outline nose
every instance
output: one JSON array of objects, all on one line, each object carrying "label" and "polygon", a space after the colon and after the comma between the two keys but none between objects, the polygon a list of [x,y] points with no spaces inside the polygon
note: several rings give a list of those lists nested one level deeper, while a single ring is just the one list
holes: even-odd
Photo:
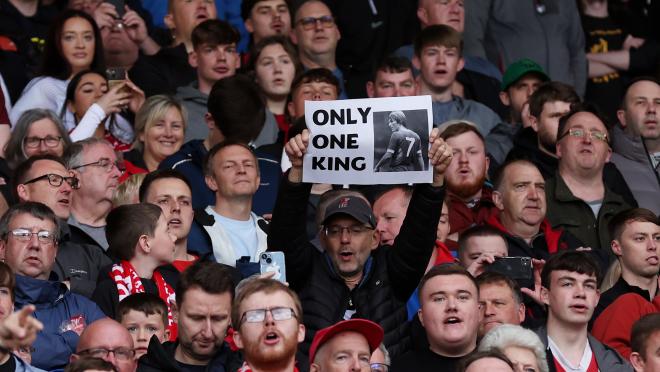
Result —
[{"label": "nose", "polygon": [[536,200],[539,198],[538,191],[534,185],[530,185],[528,191],[528,198],[531,200]]},{"label": "nose", "polygon": [[468,163],[468,157],[466,153],[462,151],[460,151],[456,153],[459,163]]},{"label": "nose", "polygon": [[137,338],[139,340],[146,340],[147,338],[147,333],[144,328],[140,327],[138,331]]},{"label": "nose", "polygon": [[350,230],[347,228],[342,228],[341,232],[340,233],[341,242],[344,244],[346,244],[350,243],[351,239]]},{"label": "nose", "polygon": [[171,125],[165,125],[165,130],[164,135],[167,137],[171,137],[173,134],[173,129]]},{"label": "nose", "polygon": [[116,367],[118,366],[117,363],[117,361],[114,352],[111,352],[107,354],[107,355],[103,360],[110,363]]},{"label": "nose", "polygon": [[447,299],[447,304],[446,311],[455,310],[456,308],[457,302],[455,298],[451,296],[448,296]]},{"label": "nose", "polygon": [[484,315],[485,316],[490,316],[495,314],[495,310],[494,312],[495,306],[490,302],[485,302]]},{"label": "nose", "polygon": [[654,236],[650,237],[648,246],[648,250],[652,251],[656,251],[657,249],[658,243],[654,237],[652,237]]},{"label": "nose", "polygon": [[312,96],[312,100],[315,101],[320,101],[322,97],[321,96],[321,92],[319,91],[314,91]]},{"label": "nose", "polygon": [[210,317],[207,317],[204,322],[203,328],[202,328],[201,332],[203,336],[208,337],[212,336],[213,332],[212,328],[211,321]]},{"label": "nose", "polygon": [[385,230],[385,224],[386,226],[385,218],[379,218],[377,221],[376,230],[380,232],[384,232]]},{"label": "nose", "polygon": [[358,357],[359,356],[353,356],[351,359],[350,371],[356,371],[354,372],[360,371],[362,370],[362,366]]},{"label": "nose", "polygon": [[315,30],[319,31],[323,29],[323,24],[322,26],[321,21],[320,19],[316,19],[315,22]]}]

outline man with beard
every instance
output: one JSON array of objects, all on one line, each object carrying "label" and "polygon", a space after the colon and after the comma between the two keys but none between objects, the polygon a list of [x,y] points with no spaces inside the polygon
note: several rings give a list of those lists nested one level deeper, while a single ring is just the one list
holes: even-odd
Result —
[{"label": "man with beard", "polygon": [[285,285],[278,281],[271,279],[252,279],[239,286],[232,310],[233,338],[238,348],[242,350],[245,360],[241,372],[261,371],[265,370],[287,372],[298,371],[295,365],[295,356],[298,343],[304,341],[305,327],[302,323],[302,306],[296,294]]},{"label": "man with beard", "polygon": [[240,366],[241,362],[236,354],[232,352],[224,341],[231,318],[231,308],[234,291],[234,274],[230,268],[220,264],[206,261],[195,264],[182,273],[176,288],[176,305],[178,316],[178,341],[161,344],[157,338],[151,338],[147,353],[139,361],[138,371],[153,371],[190,372],[202,370],[224,371],[236,371]]},{"label": "man with beard", "polygon": [[406,127],[406,115],[401,111],[392,111],[388,117],[388,126],[392,132],[387,149],[385,153],[374,167],[375,172],[383,171],[388,172],[415,171],[421,171],[425,169],[425,165],[422,155],[422,150],[421,141],[419,135]]},{"label": "man with beard", "polygon": [[498,212],[492,200],[492,187],[485,182],[489,166],[489,158],[486,156],[484,138],[476,126],[464,121],[460,121],[445,128],[440,135],[452,148],[454,157],[446,172],[447,193],[449,210],[450,238],[456,239],[459,234],[472,225],[484,223],[489,215]]}]

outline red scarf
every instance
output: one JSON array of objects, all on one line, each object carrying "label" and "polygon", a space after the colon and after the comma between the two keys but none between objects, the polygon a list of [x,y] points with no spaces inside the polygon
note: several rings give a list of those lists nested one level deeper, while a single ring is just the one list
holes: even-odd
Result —
[{"label": "red scarf", "polygon": [[[123,260],[118,264],[113,264],[110,275],[116,284],[120,301],[132,294],[146,292],[140,278],[130,262]],[[168,327],[170,330],[170,341],[175,341],[177,337],[177,325],[174,321],[172,310],[172,305],[175,301],[175,293],[172,287],[166,282],[159,271],[154,271],[153,275],[153,279],[158,289],[159,297],[167,304]]]}]

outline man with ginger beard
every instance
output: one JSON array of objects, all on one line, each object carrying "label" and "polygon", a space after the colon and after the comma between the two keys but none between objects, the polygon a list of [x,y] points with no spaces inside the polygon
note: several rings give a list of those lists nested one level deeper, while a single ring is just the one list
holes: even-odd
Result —
[{"label": "man with ginger beard", "polygon": [[489,165],[489,159],[486,154],[484,138],[477,127],[467,121],[459,121],[448,126],[441,132],[440,137],[446,141],[452,148],[454,157],[446,172],[448,204],[449,208],[450,238],[454,238],[463,231],[472,225],[484,223],[491,214],[498,212],[492,200],[492,188],[485,183]]},{"label": "man with ginger beard", "polygon": [[257,370],[279,371],[284,372],[298,371],[295,365],[295,356],[298,344],[304,340],[305,327],[302,323],[302,307],[297,295],[285,285],[275,280],[269,279],[252,279],[238,287],[237,294],[232,310],[232,321],[235,332],[233,336],[237,347],[242,350],[245,360],[241,372]]}]

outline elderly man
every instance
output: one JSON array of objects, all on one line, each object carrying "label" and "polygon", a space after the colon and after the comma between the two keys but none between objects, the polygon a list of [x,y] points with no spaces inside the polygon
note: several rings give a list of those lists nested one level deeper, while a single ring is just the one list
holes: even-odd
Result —
[{"label": "elderly man", "polygon": [[[423,274],[433,250],[443,196],[444,171],[451,160],[451,150],[434,130],[431,135],[429,157],[434,168],[433,185],[418,185],[413,192],[406,216],[394,246],[380,248],[375,219],[371,208],[364,199],[351,196],[340,197],[332,201],[325,211],[320,239],[323,252],[314,249],[308,241],[305,226],[305,211],[312,184],[302,183],[302,163],[309,141],[309,132],[305,130],[287,143],[285,150],[293,166],[283,181],[274,212],[268,239],[269,250],[284,250],[287,269],[287,280],[302,298],[305,324],[309,335],[342,319],[349,319],[355,315],[383,324],[385,331],[385,344],[394,356],[403,349],[402,336],[405,332],[407,314],[405,303],[413,292]],[[302,349],[306,353],[307,347],[303,343]]]},{"label": "elderly man", "polygon": [[66,150],[65,157],[67,168],[73,171],[74,175],[79,181],[79,187],[73,194],[71,198],[71,211],[68,221],[71,228],[72,241],[80,243],[95,244],[105,250],[109,249],[105,233],[106,218],[112,208],[112,197],[119,183],[119,178],[123,172],[123,165],[118,161],[117,156],[112,146],[106,140],[90,138],[73,144]]},{"label": "elderly man", "polygon": [[16,273],[15,307],[19,309],[29,304],[37,306],[33,316],[44,324],[44,328],[38,335],[34,344],[33,365],[46,370],[60,368],[67,364],[70,356],[76,348],[80,334],[87,325],[105,316],[95,303],[83,296],[70,292],[67,287],[58,281],[50,281],[51,275],[58,247],[59,233],[57,216],[46,206],[35,202],[25,202],[11,207],[0,219],[0,257]]},{"label": "elderly man", "polygon": [[85,329],[81,335],[75,354],[71,355],[71,362],[84,357],[100,358],[110,363],[116,368],[118,372],[135,372],[137,364],[135,357],[135,353],[133,339],[126,328],[116,321],[109,318],[105,318],[94,323]]},{"label": "elderly man", "polygon": [[554,229],[561,228],[573,234],[588,247],[597,250],[602,249],[607,251],[611,240],[607,228],[607,224],[615,214],[630,207],[619,194],[612,192],[610,186],[603,181],[603,170],[611,155],[610,138],[605,122],[599,115],[587,108],[576,108],[560,119],[557,139],[556,152],[559,159],[558,170],[554,178],[548,181],[545,189],[547,196],[547,216]]},{"label": "elderly man", "polygon": [[50,155],[32,157],[20,164],[15,171],[14,181],[16,185],[16,193],[20,202],[29,201],[40,202],[52,209],[58,218],[58,224],[60,232],[60,239],[54,269],[60,280],[65,282],[72,291],[90,297],[96,286],[98,275],[102,267],[110,265],[111,261],[100,247],[90,244],[76,243],[70,240],[70,228],[66,222],[70,215],[70,202],[73,191],[79,187],[79,182],[65,166],[61,159]]},{"label": "elderly man", "polygon": [[371,370],[370,359],[372,353],[378,349],[383,339],[383,329],[375,323],[362,319],[351,319],[339,322],[331,326],[318,331],[313,339],[310,351],[310,372],[326,372],[347,369],[351,371],[361,371],[365,372]]}]

